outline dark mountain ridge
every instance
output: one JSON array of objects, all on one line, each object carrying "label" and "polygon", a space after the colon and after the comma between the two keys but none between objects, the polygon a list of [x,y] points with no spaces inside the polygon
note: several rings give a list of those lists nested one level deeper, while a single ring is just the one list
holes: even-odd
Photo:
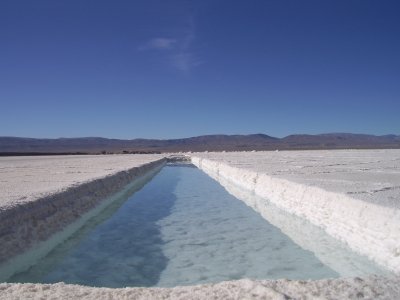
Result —
[{"label": "dark mountain ridge", "polygon": [[97,137],[43,139],[16,137],[0,137],[0,153],[6,153],[10,154],[14,153],[47,153],[118,153],[123,152],[127,153],[197,151],[234,151],[267,150],[334,149],[345,149],[349,148],[362,149],[368,149],[375,148],[379,149],[388,148],[400,148],[400,135],[381,135],[381,136],[362,134],[340,133],[317,134],[319,135],[300,134],[290,135],[283,138],[278,138],[262,134],[238,135],[208,135],[178,139],[169,139],[165,140],[155,139],[136,139],[128,140]]}]

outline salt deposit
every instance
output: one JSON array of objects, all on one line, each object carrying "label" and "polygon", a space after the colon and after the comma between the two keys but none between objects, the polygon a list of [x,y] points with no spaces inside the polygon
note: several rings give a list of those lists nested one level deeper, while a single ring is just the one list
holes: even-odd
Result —
[{"label": "salt deposit", "polygon": [[400,150],[340,150],[335,151],[296,151],[237,153],[211,153],[193,154],[192,162],[207,173],[226,179],[236,185],[251,191],[263,198],[268,199],[277,206],[293,214],[306,219],[325,230],[328,234],[345,243],[353,250],[368,257],[383,266],[399,274],[400,272]]},{"label": "salt deposit", "polygon": [[258,196],[248,190],[241,188],[222,177],[213,176],[227,191],[238,199],[242,200],[245,204],[252,208],[257,212],[265,219],[272,224],[303,249],[311,252],[325,265],[329,267],[340,275],[340,277],[362,277],[371,274],[390,275],[390,273],[369,260],[366,257],[358,255],[352,251],[344,244],[329,235],[322,229],[312,224],[305,219],[289,213],[279,208],[266,199]]},{"label": "salt deposit", "polygon": [[56,245],[65,239],[80,227],[92,216],[111,202],[127,189],[128,184],[134,185],[145,180],[146,175],[163,166],[165,160],[161,155],[122,155],[120,156],[78,156],[3,158],[0,161],[1,172],[0,177],[2,192],[0,204],[0,280],[4,280],[16,272],[26,269],[35,261],[49,252]]},{"label": "salt deposit", "polygon": [[[333,236],[347,243],[353,249],[364,254],[395,271],[399,271],[399,222],[400,150],[350,151],[317,151],[192,154],[194,163],[207,172],[270,200],[278,206],[289,212],[311,221]],[[78,199],[77,194],[84,193],[83,202],[92,197],[99,199],[114,192],[128,181],[162,166],[162,156],[157,155],[89,156],[15,158],[0,158],[0,213],[7,215],[9,219],[0,216],[1,238],[22,233],[15,230],[20,219],[27,220],[36,212],[40,212],[37,217],[43,216],[43,211],[33,209],[50,203],[39,199],[50,199],[58,194],[58,199],[67,198],[70,204]],[[400,297],[400,277],[371,276],[363,278],[331,279],[312,281],[270,280],[241,280],[202,285],[170,288],[126,288],[122,289],[96,288],[61,283],[53,284],[0,284],[0,299],[74,299],[78,298],[93,299],[246,299],[307,299],[311,298],[328,299],[395,299]],[[305,245],[310,243],[287,224],[281,225],[278,217],[272,221],[294,240]],[[265,218],[268,213],[261,208],[259,200],[254,206]],[[93,192],[101,187],[104,192]],[[29,237],[32,232],[25,228]],[[23,210],[13,209],[24,206]],[[33,219],[34,223],[41,218]],[[319,246],[311,244],[311,248]]]},{"label": "salt deposit", "polygon": [[73,156],[52,156],[0,157],[0,209],[4,209],[10,206],[26,202],[31,202],[48,195],[62,192],[74,186],[80,185],[86,182],[112,175],[163,158],[163,155],[93,155]]},{"label": "salt deposit", "polygon": [[398,299],[400,295],[400,285],[398,279],[390,279],[374,276],[363,279],[359,278],[347,279],[331,279],[311,281],[272,280],[268,281],[252,280],[245,279],[236,281],[230,281],[213,284],[168,288],[121,288],[117,289],[105,288],[95,288],[76,285],[67,285],[63,283],[51,284],[0,284],[0,300],[29,299],[105,299],[262,299],[266,300],[305,299]]}]

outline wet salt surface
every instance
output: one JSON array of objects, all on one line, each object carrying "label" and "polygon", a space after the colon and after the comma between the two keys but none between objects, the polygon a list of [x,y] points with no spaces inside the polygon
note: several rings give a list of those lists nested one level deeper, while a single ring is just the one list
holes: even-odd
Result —
[{"label": "wet salt surface", "polygon": [[262,279],[288,278],[293,279],[314,279],[338,277],[340,275],[323,264],[312,252],[304,250],[245,204],[226,192],[222,186],[196,168],[166,166],[154,179],[124,202],[124,198],[94,220],[67,242],[61,245],[35,266],[25,273],[14,276],[10,281],[15,282],[33,282],[52,283],[61,281],[83,285],[111,287],[140,286],[170,286],[195,284],[243,278]]}]

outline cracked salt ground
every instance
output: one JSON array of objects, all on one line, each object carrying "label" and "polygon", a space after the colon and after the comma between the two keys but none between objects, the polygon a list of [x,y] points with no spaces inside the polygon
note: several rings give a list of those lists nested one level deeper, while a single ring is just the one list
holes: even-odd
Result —
[{"label": "cracked salt ground", "polygon": [[92,286],[116,287],[135,286],[171,286],[196,284],[244,278],[263,279],[285,278],[294,279],[314,279],[338,277],[338,273],[325,265],[311,252],[303,249],[242,202],[227,193],[223,187],[196,168],[167,166],[159,174],[141,190],[132,196],[114,212],[108,211],[79,232],[70,240],[56,249],[43,260],[26,272],[15,276],[11,281],[18,282],[34,282],[51,283],[61,281]]}]

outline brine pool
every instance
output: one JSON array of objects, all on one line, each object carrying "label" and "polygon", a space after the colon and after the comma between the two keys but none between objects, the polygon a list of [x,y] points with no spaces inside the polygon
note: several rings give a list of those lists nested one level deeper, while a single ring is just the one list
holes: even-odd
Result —
[{"label": "brine pool", "polygon": [[[310,224],[278,210],[275,206],[270,206],[271,223],[230,193],[212,178],[191,165],[166,165],[149,183],[140,190],[112,205],[90,221],[70,238],[25,272],[14,275],[8,282],[31,282],[50,283],[61,282],[102,287],[155,286],[166,287],[197,284],[245,278],[260,279],[312,279],[331,278],[347,275],[359,275],[384,272],[367,259],[352,252]],[[312,241],[317,241],[321,247],[315,246]],[[246,197],[256,197],[247,193]]]}]

